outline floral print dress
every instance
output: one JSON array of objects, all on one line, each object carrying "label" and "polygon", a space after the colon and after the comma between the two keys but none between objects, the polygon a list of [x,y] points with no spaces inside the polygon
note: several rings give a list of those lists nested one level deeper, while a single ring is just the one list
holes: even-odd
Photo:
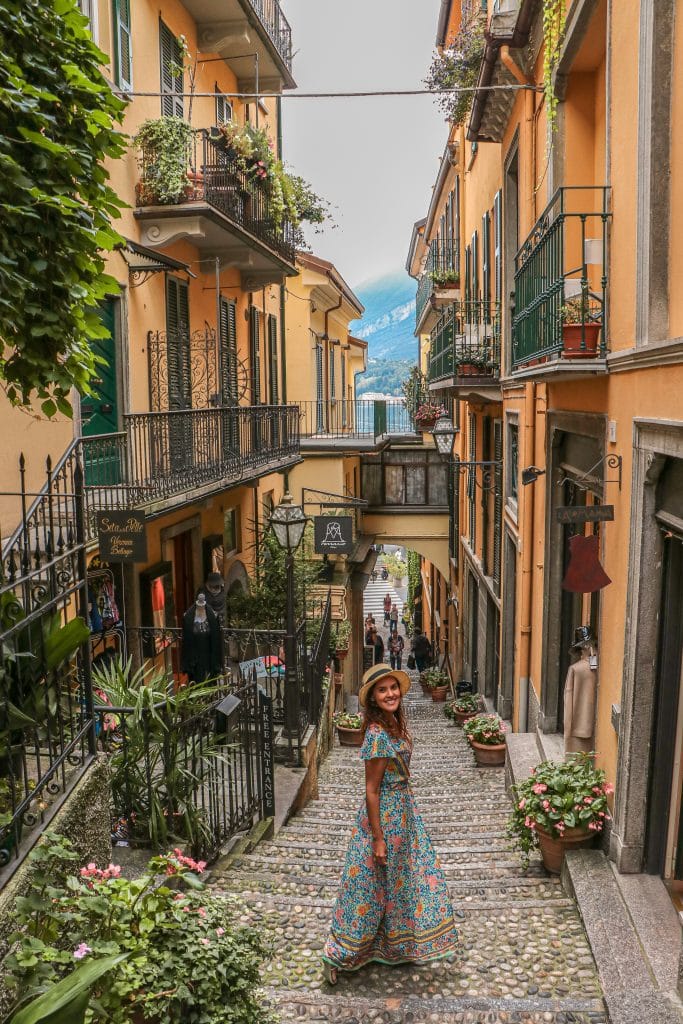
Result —
[{"label": "floral print dress", "polygon": [[365,798],[360,808],[352,831],[339,892],[334,909],[331,930],[323,951],[323,959],[339,969],[355,970],[372,961],[390,964],[409,962],[423,963],[451,955],[455,951],[457,936],[445,881],[436,853],[416,808],[409,780],[411,745],[406,739],[395,739],[379,725],[373,724],[368,728],[360,754],[361,759],[388,758],[380,792],[380,818],[388,854],[386,867],[375,864],[372,851],[372,837]]}]

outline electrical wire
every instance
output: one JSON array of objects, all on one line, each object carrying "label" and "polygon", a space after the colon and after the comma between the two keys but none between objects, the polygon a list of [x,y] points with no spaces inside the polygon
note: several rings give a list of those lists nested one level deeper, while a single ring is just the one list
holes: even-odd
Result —
[{"label": "electrical wire", "polygon": [[[457,94],[481,92],[510,91],[527,91],[542,92],[544,87],[528,84],[505,84],[435,89],[381,90],[353,91],[347,92],[268,92],[250,93],[220,91],[221,96],[230,99],[238,99],[249,101],[271,99],[329,99],[370,98],[377,97],[382,98]],[[157,91],[130,91],[116,90],[122,98],[157,98],[170,95],[177,98],[215,98],[217,91],[205,92],[182,92],[164,93]]]}]

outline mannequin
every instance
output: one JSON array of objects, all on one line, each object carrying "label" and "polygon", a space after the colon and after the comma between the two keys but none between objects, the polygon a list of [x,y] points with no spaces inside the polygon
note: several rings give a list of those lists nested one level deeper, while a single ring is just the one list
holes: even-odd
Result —
[{"label": "mannequin", "polygon": [[564,692],[564,739],[566,755],[581,752],[590,753],[594,748],[595,713],[597,689],[597,672],[596,642],[588,626],[581,626],[576,631],[576,639],[570,650],[579,652],[579,659],[569,667]]},{"label": "mannequin", "polygon": [[198,591],[198,596],[203,594],[206,598],[208,606],[213,610],[221,626],[226,625],[226,597],[225,582],[223,576],[217,572],[210,572],[207,576],[204,584]]},{"label": "mannequin", "polygon": [[222,665],[222,639],[220,626],[217,616],[208,604],[204,594],[200,592],[195,602],[187,611],[183,618],[183,633],[181,671],[188,675],[190,682],[202,682],[220,676]]}]

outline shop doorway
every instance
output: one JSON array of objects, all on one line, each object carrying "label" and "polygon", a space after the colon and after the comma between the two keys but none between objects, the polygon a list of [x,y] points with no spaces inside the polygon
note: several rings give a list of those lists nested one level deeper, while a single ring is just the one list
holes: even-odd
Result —
[{"label": "shop doorway", "polygon": [[655,710],[648,808],[645,868],[648,873],[661,875],[683,890],[683,701],[681,697],[683,682],[683,536],[677,536],[666,530],[664,534],[663,583],[660,611],[660,634],[655,695]]},{"label": "shop doorway", "polygon": [[467,609],[469,621],[468,640],[468,674],[476,693],[478,689],[478,681],[479,673],[478,664],[479,604],[479,596],[477,580],[472,571],[468,572]]},{"label": "shop doorway", "polygon": [[174,577],[175,605],[178,624],[181,627],[184,614],[193,603],[197,587],[194,575],[193,558],[192,531],[186,531],[177,535],[173,540],[173,555]]}]

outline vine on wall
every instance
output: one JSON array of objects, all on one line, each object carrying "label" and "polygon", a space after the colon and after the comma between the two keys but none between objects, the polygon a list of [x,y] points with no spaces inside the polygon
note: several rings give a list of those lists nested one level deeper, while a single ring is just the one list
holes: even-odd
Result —
[{"label": "vine on wall", "polygon": [[563,18],[565,7],[565,0],[543,0],[543,28],[544,50],[543,83],[546,112],[548,140],[552,139],[556,126],[558,100],[553,85],[553,76],[558,63],[563,35]]}]

